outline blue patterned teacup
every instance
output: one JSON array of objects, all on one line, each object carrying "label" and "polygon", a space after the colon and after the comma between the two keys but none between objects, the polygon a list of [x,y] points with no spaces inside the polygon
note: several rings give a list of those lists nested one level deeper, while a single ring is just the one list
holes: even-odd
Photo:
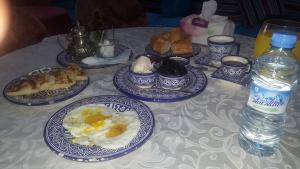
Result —
[{"label": "blue patterned teacup", "polygon": [[136,73],[131,70],[131,67],[129,67],[129,79],[132,83],[138,87],[143,88],[151,88],[155,83],[157,75],[156,71],[155,71],[151,73]]},{"label": "blue patterned teacup", "polygon": [[158,79],[160,84],[163,89],[174,90],[179,90],[184,86],[186,82],[186,78],[185,75],[181,76],[166,76],[162,74],[158,73]]},{"label": "blue patterned teacup", "polygon": [[250,61],[246,58],[241,56],[226,56],[221,59],[221,70],[226,79],[235,79],[237,80],[245,76],[245,74],[250,72],[252,65]]},{"label": "blue patterned teacup", "polygon": [[209,55],[212,60],[220,61],[222,57],[230,55],[239,55],[239,52],[240,44],[235,42],[235,41],[234,37],[225,35],[214,35],[216,36],[211,36],[207,39]]}]

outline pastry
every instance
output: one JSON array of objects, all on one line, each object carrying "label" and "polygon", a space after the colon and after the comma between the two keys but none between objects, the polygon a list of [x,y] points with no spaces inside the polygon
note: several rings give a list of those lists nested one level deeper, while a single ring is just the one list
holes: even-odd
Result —
[{"label": "pastry", "polygon": [[67,68],[66,70],[69,76],[71,76],[72,79],[75,78],[75,80],[87,80],[88,78],[88,77],[85,71],[78,65],[74,64],[70,64]]},{"label": "pastry", "polygon": [[170,37],[169,39],[171,43],[173,43],[177,41],[185,38],[186,36],[183,31],[179,28],[175,28],[171,29],[170,33]]},{"label": "pastry", "polygon": [[177,53],[177,55],[180,54],[191,54],[193,52],[192,43],[190,39],[188,38],[184,38],[186,39],[179,40],[173,43],[171,47],[172,53],[176,55]]},{"label": "pastry", "polygon": [[171,46],[171,44],[167,35],[168,34],[162,34],[162,36],[153,36],[151,40],[151,46],[152,50],[153,50],[158,53],[161,54],[163,54],[169,51]]},{"label": "pastry", "polygon": [[52,75],[51,77],[48,73],[42,73],[38,74],[30,75],[29,78],[30,79],[34,82],[39,90],[39,91],[43,91],[48,89],[55,83],[55,79]]},{"label": "pastry", "polygon": [[164,54],[170,51],[171,49],[172,54],[191,54],[193,49],[192,48],[192,42],[189,36],[184,33],[181,29],[182,28],[174,28],[170,30],[171,31],[161,33],[158,35],[153,36],[151,39],[151,43],[150,43],[152,50],[160,54]]},{"label": "pastry", "polygon": [[75,76],[70,76],[70,73],[67,73],[69,72],[63,69],[57,69],[59,70],[55,70],[50,73],[55,79],[55,83],[48,89],[53,90],[59,89],[66,88],[70,87],[76,83],[76,81]]},{"label": "pastry", "polygon": [[24,79],[16,82],[9,88],[7,93],[5,93],[9,96],[15,96],[26,95],[30,95],[39,92],[39,90],[35,82],[31,79]]},{"label": "pastry", "polygon": [[13,83],[8,90],[7,95],[10,96],[14,96],[29,95],[40,92],[40,91],[61,89],[70,87],[76,83],[76,81],[82,80],[86,80],[89,78],[88,77],[84,70],[81,69],[81,67],[75,64],[71,64],[71,65],[64,69],[56,69],[48,73],[42,73],[29,75],[23,79]]}]

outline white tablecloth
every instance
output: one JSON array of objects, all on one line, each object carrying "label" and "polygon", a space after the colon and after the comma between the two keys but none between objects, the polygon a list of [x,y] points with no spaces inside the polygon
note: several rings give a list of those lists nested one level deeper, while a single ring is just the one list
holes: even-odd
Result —
[{"label": "white tablecloth", "polygon": [[[248,94],[247,88],[231,83],[213,79],[208,76],[208,84],[205,90],[194,98],[179,102],[171,103],[159,103],[145,102],[154,113],[156,126],[150,139],[141,147],[125,156],[110,161],[93,163],[74,162],[58,156],[49,149],[45,143],[43,137],[44,126],[51,115],[64,106],[74,101],[91,96],[109,94],[120,94],[113,85],[112,80],[114,73],[119,67],[115,66],[107,68],[87,70],[91,80],[88,87],[78,95],[65,101],[51,105],[30,107],[13,104],[1,96],[0,101],[0,168],[5,169],[98,169],[177,169],[201,169],[205,168],[210,169],[220,168],[225,169],[233,168],[246,169],[262,168],[267,169],[293,169],[300,168],[300,98],[298,92],[288,107],[288,117],[284,133],[279,149],[274,156],[261,158],[248,154],[240,148],[237,139],[241,112],[245,105]],[[38,44],[21,49],[0,57],[0,84],[1,90],[11,80],[27,72],[45,66],[59,66],[56,60],[56,56],[61,50],[55,37],[48,37]],[[145,46],[149,43],[150,36],[169,28],[128,28],[115,30],[115,36],[119,41],[132,49],[135,55],[144,53]],[[254,39],[249,37],[236,35],[237,39],[241,44],[241,55],[251,57]],[[207,71],[208,75],[212,72]]]}]

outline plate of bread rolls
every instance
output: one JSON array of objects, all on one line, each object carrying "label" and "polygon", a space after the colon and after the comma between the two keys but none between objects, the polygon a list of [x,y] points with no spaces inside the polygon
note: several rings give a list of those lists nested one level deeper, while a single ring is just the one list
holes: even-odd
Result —
[{"label": "plate of bread rolls", "polygon": [[149,44],[146,46],[145,50],[147,54],[164,57],[168,56],[172,56],[191,57],[197,55],[201,52],[201,46],[198,44],[193,44],[190,36],[185,34],[180,28],[174,28],[168,31],[162,32],[153,36],[152,37]]},{"label": "plate of bread rolls", "polygon": [[25,75],[23,75],[15,79],[8,83],[4,89],[3,93],[6,98],[7,99],[12,102],[18,104],[30,106],[37,105],[41,105],[52,104],[61,101],[65,100],[74,96],[81,92],[89,83],[89,79],[85,71],[75,64],[71,64],[66,68],[52,68],[46,67],[35,70]]}]

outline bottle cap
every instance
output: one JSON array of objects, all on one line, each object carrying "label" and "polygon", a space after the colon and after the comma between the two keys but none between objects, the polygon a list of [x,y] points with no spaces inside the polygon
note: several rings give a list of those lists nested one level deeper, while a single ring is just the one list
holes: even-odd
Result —
[{"label": "bottle cap", "polygon": [[294,47],[297,40],[297,35],[295,33],[291,32],[274,32],[272,35],[272,43],[271,41],[272,46],[278,47],[281,48],[292,48]]}]

